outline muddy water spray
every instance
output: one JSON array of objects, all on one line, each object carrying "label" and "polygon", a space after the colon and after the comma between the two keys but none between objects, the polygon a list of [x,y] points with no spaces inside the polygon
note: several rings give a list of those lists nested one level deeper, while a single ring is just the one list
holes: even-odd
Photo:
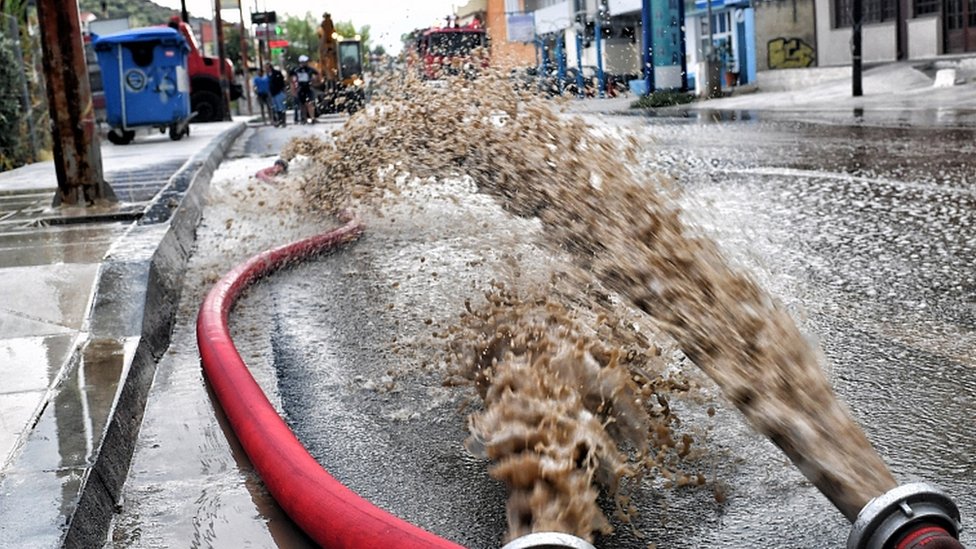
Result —
[{"label": "muddy water spray", "polygon": [[[515,215],[539,217],[550,244],[570,254],[582,269],[651,317],[714,380],[757,430],[771,438],[818,488],[852,521],[866,502],[896,486],[893,477],[831,389],[819,365],[819,355],[803,337],[788,314],[747,276],[730,268],[713,243],[686,227],[663,178],[634,169],[640,151],[637,140],[602,134],[580,120],[561,116],[542,100],[517,95],[505,79],[483,78],[476,83],[457,81],[437,90],[409,81],[389,90],[371,114],[354,115],[334,142],[295,145],[317,162],[316,179],[304,188],[311,205],[335,209],[355,200],[379,205],[396,193],[398,175],[422,178],[468,176]],[[553,439],[586,440],[585,451],[563,455],[577,461],[578,472],[565,473],[566,487],[591,500],[592,490],[583,488],[582,481],[595,481],[609,487],[632,472],[620,456],[619,445],[635,437],[605,438],[572,427],[553,434],[531,431],[538,443],[530,449],[484,435],[488,430],[527,429],[557,418],[531,412],[539,399],[558,396],[582,402],[596,394],[620,411],[638,402],[632,389],[604,392],[579,385],[592,382],[603,370],[614,371],[611,362],[592,361],[591,342],[572,335],[574,330],[535,321],[507,325],[512,334],[490,344],[490,365],[478,356],[468,357],[472,369],[488,373],[476,380],[486,403],[485,411],[472,417],[472,449],[494,459],[494,470],[514,487],[513,498],[525,501],[532,513],[520,516],[522,504],[510,505],[510,535],[527,528],[541,529],[535,518],[548,516],[546,494],[526,497],[519,489],[530,484],[524,468],[509,471],[505,445],[517,454],[551,447]],[[605,530],[606,524],[592,513],[574,511],[561,519],[578,521],[567,528],[577,533]],[[532,379],[537,386],[524,401],[513,401],[518,379]],[[542,452],[535,461],[536,476],[544,478],[552,456]],[[621,424],[631,431],[651,425],[637,413]],[[506,409],[519,408],[529,415],[511,413],[513,425],[502,429]],[[594,423],[574,408],[573,422],[583,426]],[[502,410],[493,415],[491,408],[500,402]]]}]

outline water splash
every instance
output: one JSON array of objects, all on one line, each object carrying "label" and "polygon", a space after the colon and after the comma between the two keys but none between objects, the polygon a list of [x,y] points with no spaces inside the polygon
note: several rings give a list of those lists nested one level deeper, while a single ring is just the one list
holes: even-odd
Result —
[{"label": "water splash", "polygon": [[[468,177],[514,215],[536,217],[542,222],[548,246],[567,254],[598,283],[650,316],[690,359],[709,375],[756,429],[773,440],[800,469],[851,520],[867,501],[895,486],[893,477],[845,408],[838,402],[820,367],[819,354],[799,331],[789,314],[745,273],[730,268],[715,244],[684,223],[667,178],[640,170],[637,160],[644,152],[635,138],[613,132],[600,132],[581,119],[561,115],[552,103],[515,91],[509,80],[486,76],[476,82],[457,80],[435,89],[409,79],[389,88],[369,111],[354,115],[333,142],[306,142],[292,148],[312,157],[313,174],[304,187],[311,208],[339,209],[357,201],[358,207],[381,207],[394,199],[404,179]],[[514,300],[489,301],[495,312],[481,317],[484,354],[463,353],[486,407],[472,417],[470,449],[494,459],[493,472],[513,487],[513,501],[509,503],[510,535],[557,524],[588,539],[608,526],[595,512],[563,504],[563,515],[548,508],[553,493],[566,493],[592,503],[596,485],[613,491],[620,479],[636,476],[639,459],[620,453],[621,444],[632,444],[639,457],[655,438],[647,410],[636,410],[636,390],[624,382],[613,359],[601,363],[593,343],[563,319],[525,311]],[[515,314],[502,332],[486,318]],[[604,381],[621,377],[617,389],[606,392]],[[605,436],[591,431],[598,422],[607,425]],[[460,337],[469,344],[472,332],[459,329]],[[535,482],[542,479],[546,488],[536,496]],[[597,395],[604,408],[587,408]],[[536,444],[512,444],[528,435]],[[611,410],[628,410],[624,421]],[[560,479],[555,491],[547,476]],[[565,469],[563,463],[574,462],[574,470]]]}]

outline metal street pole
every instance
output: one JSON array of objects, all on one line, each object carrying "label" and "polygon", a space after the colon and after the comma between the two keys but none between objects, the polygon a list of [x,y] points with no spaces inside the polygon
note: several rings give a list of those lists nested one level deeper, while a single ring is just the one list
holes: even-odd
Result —
[{"label": "metal street pole", "polygon": [[582,35],[584,31],[583,28],[577,28],[575,34],[576,46],[577,68],[576,76],[577,84],[577,94],[579,98],[585,98],[585,86],[584,81],[582,59],[583,37]]},{"label": "metal street pole", "polygon": [[598,5],[598,9],[595,21],[595,32],[596,54],[597,62],[598,94],[599,98],[604,98],[604,90],[605,86],[602,53],[602,23],[603,13],[602,6]]},{"label": "metal street pole", "polygon": [[229,78],[232,76],[226,74],[226,56],[224,42],[223,21],[222,23],[220,0],[214,0],[214,16],[216,31],[217,49],[221,75],[220,84],[223,100],[223,104],[224,120],[231,120],[230,105]]},{"label": "metal street pole", "polygon": [[102,162],[86,62],[84,53],[77,0],[36,0],[43,48],[43,64],[50,114],[53,125],[53,150],[58,189],[52,204],[88,205],[103,201],[116,201],[116,196],[103,177]]},{"label": "metal street pole", "polygon": [[561,96],[564,92],[564,88],[566,72],[566,64],[564,43],[565,39],[565,35],[564,30],[556,33],[556,42],[557,72],[557,84],[558,94]]},{"label": "metal street pole", "polygon": [[186,0],[181,0],[181,17],[183,22],[189,24],[189,15],[186,6]]},{"label": "metal street pole", "polygon": [[714,51],[714,40],[712,8],[712,0],[706,0],[707,12],[708,40],[705,53],[707,61],[713,61]]},{"label": "metal street pole", "polygon": [[249,115],[253,115],[253,107],[251,93],[251,89],[247,56],[248,52],[247,47],[247,41],[243,11],[243,2],[239,0],[238,5],[240,21],[240,43],[242,70],[244,77],[244,87],[248,108]]},{"label": "metal street pole", "polygon": [[681,92],[688,92],[687,51],[687,44],[685,28],[685,8],[683,0],[678,2],[678,19],[677,23],[679,31],[679,35],[681,67]]},{"label": "metal street pole", "polygon": [[852,7],[852,27],[853,32],[852,39],[852,96],[859,97],[863,95],[862,82],[862,42],[861,27],[863,10],[862,9],[862,0],[853,0]]},{"label": "metal street pole", "polygon": [[642,60],[644,73],[645,95],[649,95],[654,91],[655,85],[653,50],[653,26],[651,6],[651,0],[642,0],[641,18],[642,30]]}]

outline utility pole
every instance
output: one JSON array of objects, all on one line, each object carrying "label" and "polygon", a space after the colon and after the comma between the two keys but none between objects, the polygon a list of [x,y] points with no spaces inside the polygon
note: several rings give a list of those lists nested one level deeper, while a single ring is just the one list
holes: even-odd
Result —
[{"label": "utility pole", "polygon": [[233,76],[226,74],[226,56],[224,42],[223,22],[221,16],[221,7],[220,0],[214,0],[214,17],[216,29],[216,34],[218,57],[218,62],[220,66],[220,84],[222,95],[224,119],[231,120],[230,105],[230,84],[229,79]]},{"label": "utility pole", "polygon": [[862,0],[853,0],[852,5],[852,29],[853,33],[852,38],[852,93],[854,97],[859,97],[863,95],[862,84],[862,42],[861,27],[863,11],[862,8]]},{"label": "utility pole", "polygon": [[53,149],[58,188],[53,205],[90,205],[98,201],[116,201],[116,196],[103,177],[102,161],[83,45],[77,0],[36,0],[43,48],[43,64],[50,114],[53,125]]},{"label": "utility pole", "polygon": [[184,23],[189,24],[189,15],[186,6],[186,0],[181,0],[181,18]]}]

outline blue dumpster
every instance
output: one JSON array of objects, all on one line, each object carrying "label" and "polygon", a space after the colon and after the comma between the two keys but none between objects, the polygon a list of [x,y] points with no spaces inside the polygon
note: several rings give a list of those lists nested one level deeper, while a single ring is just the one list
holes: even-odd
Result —
[{"label": "blue dumpster", "polygon": [[148,27],[95,37],[93,44],[101,71],[105,97],[107,122],[110,128],[108,139],[115,144],[127,144],[136,136],[132,128],[143,127],[155,127],[163,131],[169,130],[171,139],[178,140],[189,133],[190,103],[190,88],[187,68],[189,48],[183,36],[177,30],[167,27]]}]

